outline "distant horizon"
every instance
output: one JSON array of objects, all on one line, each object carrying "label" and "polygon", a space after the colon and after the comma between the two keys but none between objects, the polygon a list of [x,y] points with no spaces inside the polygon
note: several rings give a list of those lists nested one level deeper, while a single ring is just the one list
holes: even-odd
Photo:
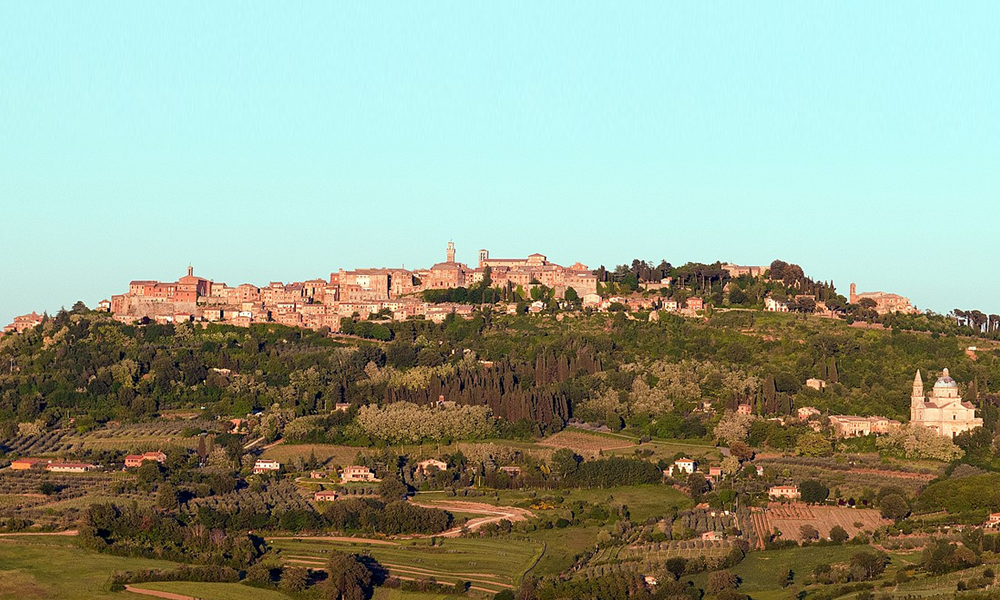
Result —
[{"label": "distant horizon", "polygon": [[170,277],[189,264],[220,281],[302,280],[341,267],[432,265],[452,238],[465,258],[482,246],[512,257],[541,251],[557,262],[598,266],[640,258],[651,261],[768,264],[776,258],[799,264],[814,278],[907,296],[920,308],[942,313],[958,308],[1000,313],[1000,280],[989,275],[1000,237],[990,233],[1000,196],[1000,90],[996,81],[1000,3],[870,2],[848,1],[835,7],[789,2],[764,10],[758,5],[642,2],[626,5],[563,1],[528,5],[414,4],[349,5],[306,0],[291,7],[240,3],[72,4],[40,0],[0,6],[0,240],[0,321],[120,293],[129,279]]}]

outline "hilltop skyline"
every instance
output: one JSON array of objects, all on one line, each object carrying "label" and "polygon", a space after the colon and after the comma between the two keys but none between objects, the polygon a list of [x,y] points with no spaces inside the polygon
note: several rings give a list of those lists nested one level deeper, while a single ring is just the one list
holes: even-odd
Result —
[{"label": "hilltop skyline", "polygon": [[188,264],[218,280],[260,282],[318,277],[338,267],[433,265],[449,238],[466,258],[482,246],[510,256],[542,251],[562,264],[577,260],[594,267],[633,259],[766,264],[776,258],[796,262],[817,278],[900,293],[939,313],[960,307],[1000,313],[1000,283],[985,275],[987,258],[1000,254],[1000,239],[981,230],[1000,195],[1000,126],[993,73],[1000,43],[991,26],[1000,16],[996,3],[971,3],[958,12],[943,4],[846,4],[834,11],[791,3],[772,13],[749,6],[592,5],[587,11],[569,3],[519,8],[464,5],[353,7],[304,2],[293,11],[234,4],[94,7],[38,2],[0,8],[4,123],[0,148],[0,322],[32,310],[54,311],[79,299],[92,303],[117,291],[124,279],[177,277]]}]

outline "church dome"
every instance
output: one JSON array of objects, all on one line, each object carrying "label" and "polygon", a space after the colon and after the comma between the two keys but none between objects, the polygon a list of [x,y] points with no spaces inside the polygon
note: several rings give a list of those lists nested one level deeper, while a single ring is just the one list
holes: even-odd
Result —
[{"label": "church dome", "polygon": [[945,368],[942,373],[941,377],[938,378],[933,388],[957,388],[958,386],[957,382],[952,378],[950,377],[949,372],[947,368]]}]

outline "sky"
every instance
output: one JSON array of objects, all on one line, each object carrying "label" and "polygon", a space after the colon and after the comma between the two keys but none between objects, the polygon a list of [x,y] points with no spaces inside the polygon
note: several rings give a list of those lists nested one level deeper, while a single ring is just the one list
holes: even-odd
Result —
[{"label": "sky", "polygon": [[123,293],[130,279],[176,280],[192,263],[196,274],[233,285],[325,277],[336,269],[381,266],[425,267],[444,259],[446,241],[455,240],[459,260],[474,264],[479,247],[499,257],[541,252],[557,263],[613,266],[633,259],[766,264],[776,258],[800,264],[814,279],[833,280],[844,295],[853,280],[861,291],[886,290],[909,296],[918,307],[945,312],[957,307],[1000,313],[1000,285],[994,271],[1000,240],[995,231],[1000,193],[1000,2],[944,2],[447,2],[31,2],[0,2],[0,324],[29,311],[50,311]]}]

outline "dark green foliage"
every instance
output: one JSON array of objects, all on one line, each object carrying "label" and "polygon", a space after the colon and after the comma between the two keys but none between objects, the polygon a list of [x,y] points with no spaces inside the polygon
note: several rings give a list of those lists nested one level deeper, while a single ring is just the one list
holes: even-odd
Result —
[{"label": "dark green foliage", "polygon": [[991,473],[955,479],[950,479],[933,483],[923,490],[918,500],[918,504],[924,510],[931,511],[944,509],[953,514],[975,511],[989,512],[997,510],[1000,506],[1000,474]]},{"label": "dark green foliage", "polygon": [[829,495],[829,489],[820,482],[816,480],[804,480],[799,485],[799,489],[801,496],[801,500],[806,503],[815,504],[821,503],[825,501]]},{"label": "dark green foliage", "polygon": [[325,508],[324,517],[330,528],[346,532],[378,533],[390,535],[409,533],[418,533],[431,534],[443,532],[451,525],[451,514],[437,509],[426,508],[400,501],[385,503],[372,498],[342,500],[329,503]]},{"label": "dark green foliage", "polygon": [[594,487],[598,488],[634,485],[659,482],[662,478],[662,471],[654,464],[647,461],[616,457],[583,462],[577,470],[574,480],[584,487]]}]

